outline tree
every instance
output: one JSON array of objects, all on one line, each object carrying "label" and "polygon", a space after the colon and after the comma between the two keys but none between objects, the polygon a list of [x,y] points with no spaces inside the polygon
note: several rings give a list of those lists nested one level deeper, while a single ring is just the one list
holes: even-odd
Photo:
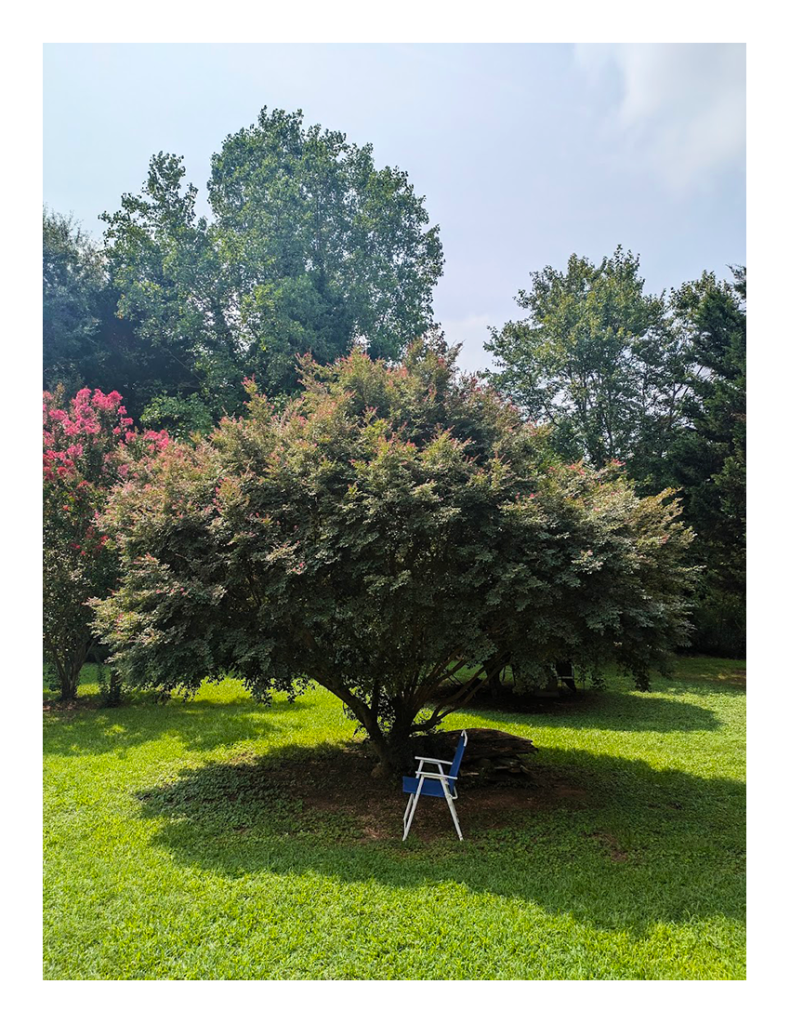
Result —
[{"label": "tree", "polygon": [[541,430],[523,424],[516,410],[474,379],[457,376],[452,351],[422,342],[412,347],[403,365],[392,368],[357,351],[326,368],[307,358],[302,364],[305,392],[278,415],[252,384],[247,417],[227,420],[195,447],[171,444],[142,476],[115,492],[104,521],[118,538],[123,576],[115,594],[96,604],[99,632],[115,651],[115,662],[129,683],[192,692],[206,679],[234,672],[262,699],[275,689],[292,695],[313,679],[336,695],[365,730],[386,769],[398,769],[414,734],[431,729],[482,685],[490,656],[526,665],[563,659],[587,665],[614,658],[646,685],[649,666],[662,662],[685,636],[684,596],[690,573],[679,564],[689,539],[670,494],[640,500],[613,467],[597,472],[553,463]]},{"label": "tree", "polygon": [[44,387],[54,387],[58,384],[75,389],[82,383],[82,368],[93,352],[99,323],[98,312],[99,297],[103,284],[100,255],[98,249],[72,219],[45,209],[43,213],[43,343]]},{"label": "tree", "polygon": [[86,603],[90,598],[106,596],[118,576],[118,560],[109,536],[98,527],[97,516],[104,509],[110,488],[128,475],[130,458],[143,466],[146,457],[167,444],[167,436],[150,432],[138,436],[117,392],[106,394],[85,388],[66,404],[62,388],[54,394],[44,392],[43,459],[43,640],[45,656],[56,672],[62,699],[75,698],[79,674],[95,642],[91,631],[92,615]]},{"label": "tree", "polygon": [[140,418],[148,405],[152,409],[150,420],[172,426],[179,434],[213,425],[202,404],[195,401],[197,375],[174,350],[157,338],[143,335],[132,316],[116,315],[120,296],[108,277],[105,253],[72,218],[44,209],[43,225],[43,380],[45,389],[52,391],[61,386],[67,395],[86,387],[106,392],[119,391],[129,396],[126,403],[131,416]]},{"label": "tree", "polygon": [[199,395],[216,416],[241,410],[244,395],[241,380],[253,372],[272,394],[293,391],[297,383],[296,355],[309,352],[322,363],[348,352],[354,339],[364,338],[372,356],[398,357],[409,342],[431,325],[431,292],[440,275],[443,260],[437,227],[429,227],[423,199],[416,196],[406,174],[395,167],[375,168],[371,146],[352,146],[341,133],[303,126],[303,114],[263,109],[256,124],[228,137],[213,158],[208,194],[213,217],[197,217],[195,186],[182,187],[185,170],[180,158],[161,153],[153,158],[142,196],[123,195],[120,212],[105,215],[107,253],[112,280],[119,290],[121,315],[139,319],[141,334],[169,350],[195,379],[178,388],[177,396]]},{"label": "tree", "polygon": [[573,254],[564,273],[548,266],[532,275],[532,291],[520,291],[516,302],[529,313],[525,320],[509,322],[499,331],[493,329],[486,349],[495,355],[497,369],[488,376],[501,391],[513,398],[530,418],[554,425],[555,443],[571,458],[585,457],[598,467],[613,459],[628,461],[629,473],[650,492],[668,484],[664,460],[680,416],[681,403],[687,387],[688,354],[678,335],[671,330],[662,296],[645,295],[637,257],[618,246],[613,256],[604,258],[599,266]]},{"label": "tree", "polygon": [[686,424],[678,433],[670,454],[670,464],[679,486],[683,489],[685,517],[696,533],[694,555],[707,566],[701,585],[698,618],[700,646],[742,656],[745,651],[746,514],[746,268],[734,268],[734,284],[717,280],[711,272],[671,293],[677,332],[685,337],[695,366],[684,408]]}]

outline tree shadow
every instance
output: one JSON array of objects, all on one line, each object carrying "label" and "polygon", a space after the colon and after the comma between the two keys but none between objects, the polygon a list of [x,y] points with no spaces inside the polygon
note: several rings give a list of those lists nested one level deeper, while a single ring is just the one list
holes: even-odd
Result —
[{"label": "tree shadow", "polygon": [[278,723],[284,714],[288,716],[288,731],[294,728],[294,714],[313,708],[313,703],[307,695],[294,702],[276,701],[268,706],[257,704],[250,698],[231,702],[206,699],[183,701],[176,699],[164,704],[151,699],[123,705],[118,708],[95,708],[79,705],[73,708],[51,710],[46,713],[58,718],[57,727],[45,729],[45,753],[63,756],[116,752],[122,755],[132,748],[170,736],[182,743],[188,750],[207,751],[220,747],[271,736],[282,728]]},{"label": "tree shadow", "polygon": [[458,844],[443,800],[422,801],[407,845],[400,841],[405,800],[397,783],[370,778],[370,763],[352,748],[325,747],[280,749],[277,756],[240,759],[183,771],[176,780],[136,794],[142,816],[161,823],[152,841],[185,865],[232,878],[264,873],[325,875],[351,884],[374,880],[384,886],[410,888],[456,882],[476,892],[537,904],[550,914],[567,914],[600,928],[627,929],[635,938],[656,924],[719,916],[741,921],[744,911],[745,785],[736,781],[699,777],[675,770],[658,771],[641,761],[577,751],[542,750],[541,762],[521,788],[460,787],[458,809],[466,841]]},{"label": "tree shadow", "polygon": [[526,704],[518,709],[512,706],[500,707],[491,702],[477,703],[464,709],[464,714],[471,717],[504,724],[524,723],[525,717],[535,716],[534,723],[542,728],[576,728],[636,732],[678,732],[713,731],[722,727],[722,723],[713,711],[692,703],[683,703],[651,693],[647,695],[607,691],[602,693],[592,692],[532,705]]}]

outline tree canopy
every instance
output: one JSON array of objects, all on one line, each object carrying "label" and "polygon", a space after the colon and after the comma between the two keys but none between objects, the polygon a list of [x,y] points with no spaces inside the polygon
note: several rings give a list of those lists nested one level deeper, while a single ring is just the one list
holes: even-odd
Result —
[{"label": "tree canopy", "polygon": [[92,239],[71,219],[45,209],[43,220],[43,384],[49,392],[61,387],[66,395],[73,395],[84,387],[123,394],[130,416],[158,426],[165,422],[177,429],[185,422],[187,428],[210,427],[213,420],[198,396],[200,380],[195,370],[188,365],[188,353],[170,348],[164,339],[140,331],[133,317],[118,312],[120,295],[109,274],[106,255],[100,244]]},{"label": "tree canopy", "polygon": [[302,113],[263,109],[256,124],[227,137],[213,158],[208,193],[211,217],[197,216],[197,188],[182,184],[186,171],[179,157],[162,153],[153,157],[141,195],[123,195],[119,211],[106,215],[105,249],[110,277],[119,294],[118,312],[134,320],[142,337],[167,350],[191,377],[177,381],[169,404],[198,396],[215,416],[238,411],[243,399],[242,380],[251,373],[272,393],[292,392],[297,384],[296,356],[307,353],[324,363],[348,352],[355,339],[363,339],[373,356],[399,357],[409,342],[432,325],[431,296],[443,264],[440,236],[403,170],[374,166],[372,147],[351,145],[342,133],[304,125]]},{"label": "tree canopy", "polygon": [[293,695],[311,679],[337,695],[365,729],[386,767],[396,768],[412,734],[432,728],[486,678],[481,663],[534,665],[567,658],[583,666],[616,659],[645,687],[650,665],[660,665],[687,636],[685,606],[690,573],[682,564],[689,533],[677,520],[678,504],[669,493],[640,499],[614,466],[597,470],[559,463],[546,442],[545,431],[524,423],[515,408],[473,378],[459,376],[444,345],[420,342],[396,368],[357,351],[325,368],[310,358],[302,361],[304,391],[279,414],[253,384],[246,417],[228,419],[195,446],[175,444],[115,491],[103,523],[116,536],[122,570],[118,591],[97,604],[97,624],[126,679],[135,684],[192,692],[206,679],[236,673],[263,699],[274,689]]},{"label": "tree canopy", "polygon": [[646,295],[637,256],[618,247],[612,257],[605,257],[599,265],[573,254],[563,272],[548,266],[532,275],[532,289],[519,291],[516,302],[529,314],[525,320],[508,322],[501,330],[493,330],[486,348],[495,356],[495,369],[489,376],[499,389],[514,399],[530,418],[553,424],[556,442],[569,457],[586,457],[599,467],[612,459],[626,461],[635,480],[650,478],[654,491],[667,483],[663,465],[687,386],[688,352],[669,325],[663,296]]},{"label": "tree canopy", "polygon": [[45,209],[43,215],[42,255],[43,259],[43,343],[44,387],[54,387],[60,384],[74,392],[82,382],[81,372],[95,345],[98,323],[99,296],[104,283],[98,248],[71,219]]}]

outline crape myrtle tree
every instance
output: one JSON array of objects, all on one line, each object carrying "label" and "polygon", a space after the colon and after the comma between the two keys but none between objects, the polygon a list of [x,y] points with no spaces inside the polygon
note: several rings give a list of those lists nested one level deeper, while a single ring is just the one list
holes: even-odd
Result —
[{"label": "crape myrtle tree", "polygon": [[355,339],[364,338],[372,356],[395,358],[433,323],[432,292],[444,263],[437,225],[431,226],[424,202],[401,169],[375,165],[371,146],[350,144],[343,133],[304,125],[302,113],[262,109],[256,124],[228,136],[214,156],[208,188],[209,217],[197,215],[197,188],[184,184],[185,169],[181,158],[163,152],[153,157],[141,195],[124,194],[119,211],[106,215],[105,250],[111,279],[119,293],[118,314],[134,320],[140,335],[173,355],[189,376],[149,411],[177,421],[179,414],[194,422],[198,400],[215,416],[240,411],[245,397],[242,380],[253,373],[270,395],[297,390],[297,354],[310,352],[318,362],[329,362],[349,352]]},{"label": "crape myrtle tree", "polygon": [[453,367],[454,353],[439,341],[414,343],[402,365],[390,366],[358,350],[326,367],[302,360],[303,393],[278,414],[252,383],[246,417],[227,420],[194,447],[172,443],[147,470],[115,490],[104,523],[118,538],[122,572],[118,591],[96,605],[98,629],[130,683],[193,693],[204,681],[235,673],[262,699],[278,689],[292,696],[312,679],[336,695],[364,728],[386,771],[395,771],[405,762],[413,735],[433,728],[471,697],[487,675],[482,665],[541,664],[563,658],[585,666],[614,659],[633,673],[639,685],[686,638],[685,597],[689,573],[681,564],[690,535],[678,521],[677,503],[669,493],[640,500],[615,467],[562,466],[551,454],[542,429],[523,422],[515,408],[472,377],[460,376]]},{"label": "crape myrtle tree", "polygon": [[79,674],[96,642],[91,630],[92,614],[86,602],[92,598],[106,596],[118,577],[119,564],[110,535],[99,526],[98,516],[104,509],[111,488],[131,472],[142,471],[146,462],[169,442],[166,435],[149,431],[141,434],[134,430],[119,393],[83,388],[68,402],[62,389],[43,394],[43,642],[45,659],[55,674],[62,700],[76,697]]}]

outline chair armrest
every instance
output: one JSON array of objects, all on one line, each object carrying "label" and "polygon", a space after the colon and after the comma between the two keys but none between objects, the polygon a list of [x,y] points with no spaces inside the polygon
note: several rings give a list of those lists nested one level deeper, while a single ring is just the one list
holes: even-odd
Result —
[{"label": "chair armrest", "polygon": [[415,775],[419,778],[426,778],[439,780],[443,780],[447,782],[455,782],[457,777],[446,775],[443,773],[437,773],[431,772],[419,771]]},{"label": "chair armrest", "polygon": [[418,761],[425,762],[425,761],[436,764],[441,764],[450,765],[454,762],[435,758],[416,756],[415,754],[415,757]]}]

